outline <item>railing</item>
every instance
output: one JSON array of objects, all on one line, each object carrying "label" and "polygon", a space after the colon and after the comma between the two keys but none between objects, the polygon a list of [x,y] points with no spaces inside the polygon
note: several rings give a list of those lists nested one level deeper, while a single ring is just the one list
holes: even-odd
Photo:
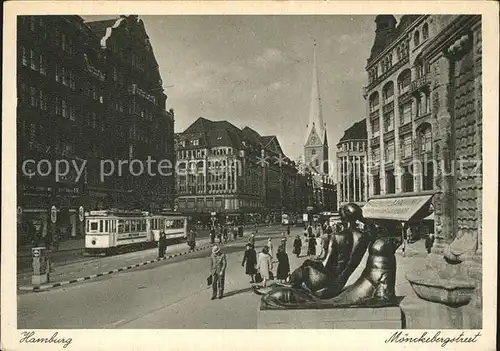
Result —
[{"label": "railing", "polygon": [[394,102],[392,101],[388,103],[383,106],[383,113],[384,113],[394,110]]},{"label": "railing", "polygon": [[398,104],[403,104],[411,100],[411,96],[409,91],[406,91],[398,97]]},{"label": "railing", "polygon": [[430,85],[430,81],[431,81],[429,73],[424,75],[411,82],[410,87],[410,91],[413,92],[425,86]]},{"label": "railing", "polygon": [[376,110],[371,112],[370,113],[369,115],[370,119],[371,119],[380,117],[379,116],[379,109]]},{"label": "railing", "polygon": [[143,90],[138,87],[137,84],[133,84],[129,87],[128,92],[131,94],[140,96],[156,105],[156,99],[153,95],[149,94]]},{"label": "railing", "polygon": [[367,93],[375,86],[379,84],[379,83],[387,78],[387,77],[400,68],[400,67],[409,62],[409,56],[405,56],[388,70],[378,77],[367,86],[365,88]]}]

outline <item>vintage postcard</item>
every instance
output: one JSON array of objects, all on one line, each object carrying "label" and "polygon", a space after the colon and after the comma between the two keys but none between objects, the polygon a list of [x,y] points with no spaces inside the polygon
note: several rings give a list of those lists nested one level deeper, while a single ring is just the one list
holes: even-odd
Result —
[{"label": "vintage postcard", "polygon": [[498,147],[498,2],[243,2],[41,2],[14,1],[5,3],[3,68],[1,348],[6,350],[225,349],[323,350],[414,349],[493,350],[496,331]]}]

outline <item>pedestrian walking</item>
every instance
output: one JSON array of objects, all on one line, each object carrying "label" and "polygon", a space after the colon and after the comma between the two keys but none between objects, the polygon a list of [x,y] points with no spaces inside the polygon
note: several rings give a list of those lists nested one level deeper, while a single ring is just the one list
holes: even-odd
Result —
[{"label": "pedestrian walking", "polygon": [[238,236],[237,230],[235,225],[233,225],[232,229],[233,239],[236,240],[237,238],[237,234]]},{"label": "pedestrian walking", "polygon": [[255,248],[255,234],[253,234],[249,237],[248,241],[248,245],[249,244],[253,247],[251,248]]},{"label": "pedestrian walking", "polygon": [[290,236],[291,236],[291,229],[289,224],[287,227],[287,235]]},{"label": "pedestrian walking", "polygon": [[308,244],[308,255],[311,256],[315,256],[316,252],[316,239],[313,234],[309,237]]},{"label": "pedestrian walking", "polygon": [[300,255],[302,246],[302,242],[299,235],[297,235],[294,241],[293,246],[294,247],[293,252],[298,258]]},{"label": "pedestrian walking", "polygon": [[162,230],[159,235],[158,250],[158,258],[162,258],[165,256],[166,248],[166,235],[164,231]]},{"label": "pedestrian walking", "polygon": [[286,248],[282,246],[278,249],[277,257],[278,259],[278,264],[276,278],[279,282],[284,282],[288,278],[290,271],[289,259],[287,254],[286,253]]},{"label": "pedestrian walking", "polygon": [[431,253],[431,250],[434,243],[435,238],[433,233],[431,233],[426,237],[425,242],[425,247],[428,253]]},{"label": "pedestrian walking", "polygon": [[307,228],[307,233],[309,237],[313,235],[313,229],[311,225],[310,224]]},{"label": "pedestrian walking", "polygon": [[242,266],[245,266],[245,274],[249,275],[251,279],[250,283],[254,283],[255,281],[254,277],[256,273],[257,257],[256,253],[253,247],[249,242],[246,246],[246,250],[243,257]]},{"label": "pedestrian walking", "polygon": [[226,224],[223,228],[223,235],[224,243],[227,243],[228,239],[228,229]]},{"label": "pedestrian walking", "polygon": [[267,246],[269,250],[269,252],[268,252],[271,258],[273,258],[274,257],[273,252],[274,254],[273,250],[273,246],[271,238],[268,238]]},{"label": "pedestrian walking", "polygon": [[270,271],[271,271],[273,267],[271,257],[269,254],[269,249],[266,245],[262,250],[262,252],[258,254],[257,264],[257,268],[263,280],[263,286],[265,287],[267,286],[267,282],[270,278]]},{"label": "pedestrian walking", "polygon": [[216,231],[214,226],[212,226],[210,230],[210,238],[211,244],[214,244],[215,243]]},{"label": "pedestrian walking", "polygon": [[213,300],[217,297],[222,300],[224,290],[225,272],[227,267],[227,263],[226,254],[222,253],[218,245],[214,245],[212,249],[211,262],[212,289],[212,295],[211,299]]}]

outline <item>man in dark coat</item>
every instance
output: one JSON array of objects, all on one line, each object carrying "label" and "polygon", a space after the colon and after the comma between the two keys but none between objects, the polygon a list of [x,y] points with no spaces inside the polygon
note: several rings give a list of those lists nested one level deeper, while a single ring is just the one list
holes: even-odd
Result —
[{"label": "man in dark coat", "polygon": [[164,232],[162,230],[160,233],[158,247],[158,258],[162,258],[165,256],[166,248],[167,248],[166,241],[166,236]]}]

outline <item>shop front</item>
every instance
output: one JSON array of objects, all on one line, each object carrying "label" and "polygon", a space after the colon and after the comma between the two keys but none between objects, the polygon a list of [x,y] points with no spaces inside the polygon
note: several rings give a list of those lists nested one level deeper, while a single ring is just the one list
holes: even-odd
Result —
[{"label": "shop front", "polygon": [[433,192],[422,192],[400,196],[382,196],[369,199],[363,208],[363,216],[376,222],[383,222],[380,224],[393,228],[398,227],[405,243],[415,241],[424,236],[434,232],[434,228],[433,211],[434,207],[432,203],[435,193]]}]

